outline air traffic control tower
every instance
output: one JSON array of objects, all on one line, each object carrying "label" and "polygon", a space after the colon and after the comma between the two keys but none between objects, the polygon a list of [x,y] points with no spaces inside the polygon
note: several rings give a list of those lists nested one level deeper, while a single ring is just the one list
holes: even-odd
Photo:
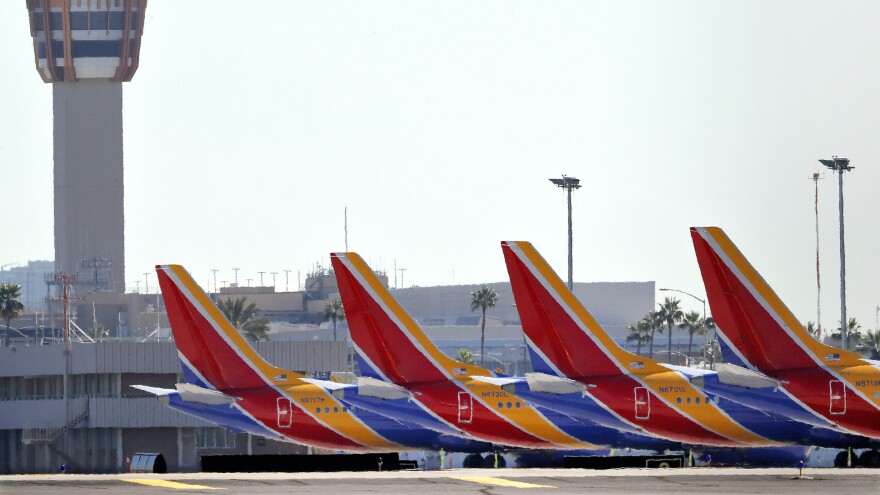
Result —
[{"label": "air traffic control tower", "polygon": [[54,226],[56,271],[78,275],[78,284],[92,286],[95,290],[125,293],[122,83],[132,79],[138,66],[146,0],[26,0],[34,49],[36,68],[43,81],[53,85],[54,147]]}]

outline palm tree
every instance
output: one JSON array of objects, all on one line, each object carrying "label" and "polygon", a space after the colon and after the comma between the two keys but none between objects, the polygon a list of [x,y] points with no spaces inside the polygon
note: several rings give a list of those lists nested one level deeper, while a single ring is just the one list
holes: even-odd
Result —
[{"label": "palm tree", "polygon": [[808,333],[810,333],[815,339],[820,340],[821,336],[818,328],[815,322],[809,320],[804,327]]},{"label": "palm tree", "polygon": [[481,328],[480,363],[480,366],[484,366],[484,362],[485,324],[486,309],[495,306],[499,299],[497,293],[491,288],[487,286],[483,286],[471,293],[471,311],[482,309]]},{"label": "palm tree", "polygon": [[630,325],[627,327],[630,332],[626,339],[627,342],[635,342],[637,345],[637,354],[640,355],[642,345],[651,342],[651,337],[649,333],[651,330],[651,326],[649,322],[644,319]]},{"label": "palm tree", "polygon": [[672,297],[666,297],[663,304],[658,304],[659,308],[657,312],[660,319],[666,323],[668,332],[668,362],[672,362],[671,358],[672,354],[671,346],[672,334],[672,330],[673,326],[679,324],[684,316],[684,314],[680,307],[680,300]]},{"label": "palm tree", "polygon": [[[847,348],[853,348],[859,344],[862,338],[861,331],[861,326],[855,317],[849,317],[847,324],[847,338],[848,344]],[[841,329],[838,327],[831,335],[831,339],[842,345],[842,336]]]},{"label": "palm tree", "polygon": [[337,321],[345,321],[345,314],[343,304],[340,299],[333,299],[325,305],[323,314],[325,322],[327,319],[333,322],[333,340],[337,341]]},{"label": "palm tree", "polygon": [[868,330],[860,343],[856,346],[854,350],[866,356],[871,359],[880,359],[880,330],[873,331]]},{"label": "palm tree", "polygon": [[689,361],[691,355],[692,347],[692,343],[694,335],[705,336],[709,330],[706,319],[705,321],[697,311],[691,311],[685,314],[679,327],[689,333],[689,340],[687,356]]},{"label": "palm tree", "polygon": [[467,364],[474,364],[474,358],[472,353],[466,349],[460,349],[457,356],[456,360],[462,363]]},{"label": "palm tree", "polygon": [[258,316],[258,309],[255,303],[251,303],[245,307],[247,299],[245,296],[234,300],[229,298],[218,301],[217,305],[221,311],[233,326],[249,340],[254,341],[267,340],[267,336],[269,329],[268,320]]},{"label": "palm tree", "polygon": [[4,347],[9,346],[9,341],[10,323],[12,319],[18,318],[24,309],[24,305],[20,302],[21,294],[21,286],[13,283],[0,284],[0,316],[6,321],[6,325],[3,343]]},{"label": "palm tree", "polygon": [[663,333],[662,323],[663,323],[657,311],[649,311],[646,315],[643,321],[645,321],[650,328],[649,349],[649,358],[653,359],[653,351],[654,337],[656,332]]}]

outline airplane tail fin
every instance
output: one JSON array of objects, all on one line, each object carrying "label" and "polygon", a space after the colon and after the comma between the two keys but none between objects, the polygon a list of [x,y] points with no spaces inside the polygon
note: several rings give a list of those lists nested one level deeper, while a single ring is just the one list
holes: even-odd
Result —
[{"label": "airplane tail fin", "polygon": [[663,371],[655,361],[628,352],[620,348],[601,327],[589,312],[573,294],[535,248],[528,242],[504,241],[502,247],[524,333],[551,365],[556,367],[557,374],[573,377],[606,376],[624,373],[639,373]]},{"label": "airplane tail fin", "polygon": [[824,345],[815,339],[801,324],[725,233],[719,227],[693,227],[690,232],[715,323],[741,358],[757,368],[767,371],[814,366],[818,364],[838,365],[859,364],[861,355]]},{"label": "airplane tail fin", "polygon": [[265,361],[248,343],[186,271],[180,265],[157,265],[156,270],[176,346],[187,376],[187,382],[194,383],[201,382],[219,390],[260,387],[270,385],[282,385],[303,375],[275,367]]},{"label": "airplane tail fin", "polygon": [[385,378],[399,385],[462,378],[474,375],[485,375],[492,374],[483,368],[458,362],[447,357],[431,342],[411,316],[407,314],[361,257],[355,253],[332,253],[331,258],[349,327],[350,334],[356,349],[370,368]]}]

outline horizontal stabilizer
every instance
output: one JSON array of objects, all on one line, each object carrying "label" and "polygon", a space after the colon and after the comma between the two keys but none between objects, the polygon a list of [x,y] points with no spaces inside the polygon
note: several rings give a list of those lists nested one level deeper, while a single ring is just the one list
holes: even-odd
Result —
[{"label": "horizontal stabilizer", "polygon": [[404,388],[389,382],[368,377],[357,377],[358,394],[365,396],[391,400],[407,398],[411,397],[411,393]]},{"label": "horizontal stabilizer", "polygon": [[475,376],[469,377],[474,380],[499,386],[509,393],[515,393],[514,386],[519,383],[527,383],[530,392],[562,395],[575,393],[585,395],[587,387],[583,384],[577,381],[566,378],[540,373],[526,373],[524,377],[497,377]]},{"label": "horizontal stabilizer", "polygon": [[190,384],[181,383],[175,385],[180,395],[181,399],[188,402],[195,402],[208,405],[231,405],[241,399],[239,398],[230,396],[217,391],[207,389]]},{"label": "horizontal stabilizer", "polygon": [[526,373],[525,377],[531,391],[556,394],[564,394],[579,393],[585,396],[587,386],[580,382],[573,380],[567,378],[539,373]]},{"label": "horizontal stabilizer", "polygon": [[303,378],[299,380],[302,382],[320,387],[329,392],[335,397],[340,400],[342,400],[344,396],[344,389],[353,387],[353,384],[342,383],[334,381],[307,378]]},{"label": "horizontal stabilizer", "polygon": [[403,399],[407,399],[412,396],[407,390],[394,384],[385,381],[367,377],[358,377],[355,383],[341,383],[332,381],[313,379],[302,379],[303,382],[309,383],[323,388],[329,391],[340,400],[344,400],[345,394],[345,390],[349,390],[356,386],[357,388],[357,395],[367,397],[392,400]]},{"label": "horizontal stabilizer", "polygon": [[716,363],[716,369],[719,381],[724,384],[748,388],[779,388],[783,383],[760,373],[733,364],[725,363]]},{"label": "horizontal stabilizer", "polygon": [[307,378],[303,378],[299,380],[309,384],[315,385],[331,392],[351,387],[351,384],[341,383],[334,381]]},{"label": "horizontal stabilizer", "polygon": [[177,391],[173,389],[167,389],[163,388],[140,385],[130,385],[130,387],[161,397],[162,396],[166,396],[173,393]]},{"label": "horizontal stabilizer", "polygon": [[357,382],[357,377],[354,373],[350,372],[331,372],[330,380],[337,383],[346,384],[353,384]]}]

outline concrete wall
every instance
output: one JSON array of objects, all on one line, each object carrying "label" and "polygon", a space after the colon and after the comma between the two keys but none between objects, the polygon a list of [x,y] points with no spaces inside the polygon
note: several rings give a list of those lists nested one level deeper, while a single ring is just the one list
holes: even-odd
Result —
[{"label": "concrete wall", "polygon": [[[180,370],[176,349],[172,342],[112,342],[106,341],[94,344],[71,344],[70,365],[70,374],[105,373],[151,373],[178,374]],[[324,342],[254,342],[254,348],[269,362],[281,368],[310,372],[317,371],[332,371],[346,368],[346,342]],[[0,376],[29,376],[62,375],[65,369],[65,346],[60,344],[37,346],[19,346],[0,349]]]},{"label": "concrete wall", "polygon": [[[509,282],[486,283],[488,284],[432,287],[419,287],[392,290],[392,294],[409,314],[416,318],[446,318],[477,313],[470,311],[471,293],[482,285],[486,285],[494,289],[499,296],[497,306],[487,311],[487,315],[508,322],[519,322],[519,316],[514,305],[514,299]],[[597,283],[574,283],[574,294],[601,324],[627,325],[640,319],[655,306],[655,282],[599,282]]]}]

